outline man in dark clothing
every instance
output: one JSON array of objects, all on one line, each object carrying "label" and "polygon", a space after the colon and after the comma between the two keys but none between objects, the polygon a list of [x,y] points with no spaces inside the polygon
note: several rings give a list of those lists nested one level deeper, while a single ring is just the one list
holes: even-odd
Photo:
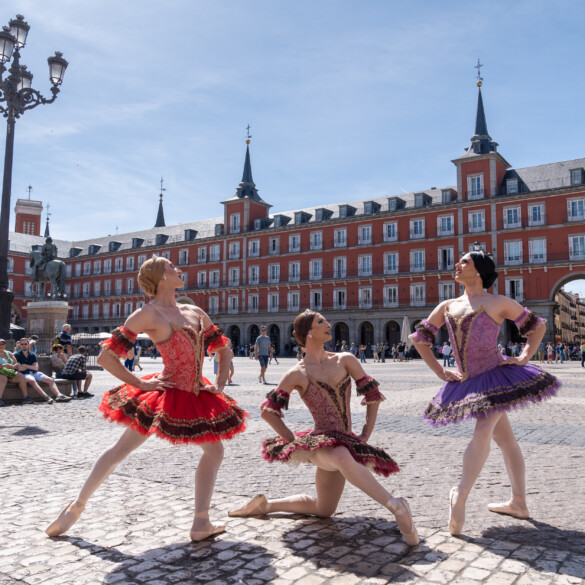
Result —
[{"label": "man in dark clothing", "polygon": [[85,380],[83,391],[75,391],[75,395],[79,398],[88,398],[94,396],[88,390],[92,380],[92,374],[86,370],[86,356],[87,350],[84,346],[80,346],[77,350],[78,353],[70,357],[63,369],[61,375],[62,378],[72,380],[74,385],[77,386],[77,381]]}]

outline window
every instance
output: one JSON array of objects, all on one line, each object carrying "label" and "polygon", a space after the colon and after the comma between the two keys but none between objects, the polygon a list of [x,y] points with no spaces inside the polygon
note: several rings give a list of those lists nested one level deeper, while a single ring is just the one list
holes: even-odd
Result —
[{"label": "window", "polygon": [[104,262],[104,273],[111,273],[112,271],[112,260],[111,258],[109,259],[105,259]]},{"label": "window", "polygon": [[201,271],[197,273],[197,278],[198,288],[205,288],[206,286],[206,282],[207,274],[205,271]]},{"label": "window", "polygon": [[280,241],[279,237],[271,237],[269,240],[269,254],[273,255],[275,254],[279,254],[280,252]]},{"label": "window", "polygon": [[230,216],[230,233],[240,233],[240,214],[233,214],[231,215]]},{"label": "window", "polygon": [[480,232],[485,230],[485,210],[479,211],[469,211],[468,215],[469,219],[469,232]]},{"label": "window", "polygon": [[425,270],[425,250],[411,250],[410,255],[410,268],[412,272],[421,272]]},{"label": "window", "polygon": [[127,257],[126,258],[126,270],[134,270],[134,260],[135,260],[134,256],[129,256]]},{"label": "window", "polygon": [[239,278],[240,272],[239,267],[233,267],[229,269],[229,286],[239,286]]},{"label": "window", "polygon": [[454,267],[454,251],[453,247],[444,247],[438,249],[438,270],[452,270]]},{"label": "window", "polygon": [[316,232],[311,232],[310,237],[310,249],[313,250],[321,250],[323,245],[322,238],[322,234],[321,230]]},{"label": "window", "polygon": [[569,237],[569,251],[571,260],[580,260],[585,259],[585,235],[574,235]]},{"label": "window", "polygon": [[505,265],[510,265],[521,264],[523,260],[522,253],[522,242],[519,240],[515,241],[504,241],[504,261]]},{"label": "window", "polygon": [[209,287],[212,288],[216,288],[220,286],[220,274],[219,270],[211,270],[209,273]]},{"label": "window", "polygon": [[342,228],[334,230],[334,247],[345,247],[347,244],[347,233],[346,228]]},{"label": "window", "polygon": [[180,276],[180,277],[183,281],[184,285],[178,290],[183,290],[187,288],[188,286],[188,274],[187,272],[183,272]]},{"label": "window", "polygon": [[82,318],[84,319],[88,319],[89,317],[89,305],[85,304],[87,305],[83,305],[82,310]]},{"label": "window", "polygon": [[248,283],[251,284],[259,284],[259,266],[251,266],[250,265],[248,275],[249,273]]},{"label": "window", "polygon": [[232,259],[239,259],[240,255],[240,243],[239,241],[237,242],[230,242],[229,247],[229,258]]},{"label": "window", "polygon": [[504,208],[504,229],[516,228],[521,227],[521,211],[519,206]]},{"label": "window", "polygon": [[570,172],[570,179],[571,185],[581,185],[583,181],[583,170],[581,169],[572,169]]},{"label": "window", "polygon": [[370,276],[372,273],[372,255],[363,255],[358,257],[358,276]]},{"label": "window", "polygon": [[388,285],[384,287],[384,307],[398,307],[398,285]]},{"label": "window", "polygon": [[268,298],[268,312],[278,312],[279,308],[279,294],[277,293],[269,293]]},{"label": "window", "polygon": [[168,260],[170,260],[171,255],[170,251],[166,250],[168,251],[162,251],[160,255],[164,258]]},{"label": "window", "polygon": [[310,280],[321,280],[323,276],[322,271],[322,259],[315,259],[310,261],[310,265],[309,266],[310,272],[309,276]]},{"label": "window", "polygon": [[506,182],[506,188],[507,194],[514,194],[518,193],[518,180],[516,179],[508,179]]},{"label": "window", "polygon": [[390,252],[384,254],[384,274],[394,274],[398,273],[398,263],[399,257],[398,252]]},{"label": "window", "polygon": [[87,297],[86,298],[90,296],[90,282],[84,282],[83,285],[83,291],[82,293],[83,297]]},{"label": "window", "polygon": [[81,276],[81,271],[82,267],[81,263],[76,263],[75,266],[75,276]]},{"label": "window", "polygon": [[137,301],[136,304],[136,310],[140,309],[141,308],[145,305],[145,301]]},{"label": "window", "polygon": [[147,255],[145,254],[139,254],[137,258],[137,266],[140,268],[145,261],[146,263],[147,257]]},{"label": "window", "polygon": [[207,256],[207,247],[203,246],[198,248],[198,263],[202,263],[206,262]]},{"label": "window", "polygon": [[8,279],[8,290],[14,292],[14,283],[13,279]]},{"label": "window", "polygon": [[425,237],[425,221],[423,217],[418,219],[410,219],[410,239],[419,239]]},{"label": "window", "polygon": [[109,303],[106,303],[102,305],[102,315],[104,319],[108,319],[110,315],[110,307]]},{"label": "window", "polygon": [[113,303],[112,306],[112,317],[116,318],[121,316],[121,304],[119,303]]},{"label": "window", "polygon": [[537,239],[530,239],[528,243],[529,245],[529,262],[534,263],[546,263],[546,238],[539,238]]},{"label": "window", "polygon": [[299,234],[292,234],[290,235],[289,236],[289,252],[300,252],[301,249],[300,236]]},{"label": "window", "polygon": [[333,263],[334,267],[334,278],[346,278],[346,257],[338,257],[334,259]]},{"label": "window", "polygon": [[390,222],[384,224],[384,242],[393,241],[398,241],[398,231],[397,222]]},{"label": "window", "polygon": [[180,249],[179,252],[178,264],[181,265],[187,265],[189,262],[189,250],[187,249]]},{"label": "window", "polygon": [[424,283],[418,283],[414,284],[411,284],[410,288],[411,304],[414,306],[420,306],[425,305],[426,291],[426,287]]},{"label": "window", "polygon": [[455,298],[455,282],[440,282],[439,285],[439,302],[441,302],[450,299]]},{"label": "window", "polygon": [[505,283],[505,295],[520,302],[523,301],[523,278],[506,278]]},{"label": "window", "polygon": [[92,305],[92,316],[94,319],[99,318],[100,309],[100,305],[96,303]]},{"label": "window", "polygon": [[91,274],[91,262],[89,261],[85,262],[84,263],[83,268],[83,272],[84,276],[87,276]]},{"label": "window", "polygon": [[210,247],[209,260],[212,262],[216,262],[220,260],[220,245],[218,244],[212,244],[214,245],[210,245]]},{"label": "window", "polygon": [[133,278],[130,278],[126,279],[126,293],[129,294],[133,294],[134,290],[134,280]]},{"label": "window", "polygon": [[248,295],[248,312],[253,313],[258,313],[259,309],[259,295],[257,294],[252,294]]},{"label": "window", "polygon": [[567,204],[568,206],[568,221],[580,221],[585,219],[585,198],[581,198],[577,199],[568,200]]},{"label": "window", "polygon": [[296,261],[294,262],[290,262],[289,265],[289,281],[298,281],[300,278],[300,262]]},{"label": "window", "polygon": [[360,308],[372,308],[372,291],[371,287],[360,287],[358,290],[358,300]]},{"label": "window", "polygon": [[101,273],[101,260],[95,260],[93,266],[93,273],[96,274],[96,275]]},{"label": "window", "polygon": [[268,282],[271,283],[275,283],[279,282],[279,274],[280,268],[279,264],[270,264],[268,268]]},{"label": "window", "polygon": [[215,296],[211,297],[209,297],[209,313],[211,314],[215,314],[219,312],[219,297]]},{"label": "window", "polygon": [[122,294],[122,279],[116,279],[115,282],[115,294],[119,295]]},{"label": "window", "polygon": [[104,295],[109,296],[111,293],[111,282],[110,280],[106,280],[105,282],[104,280]]},{"label": "window", "polygon": [[81,286],[80,288],[80,283],[75,283],[74,286],[74,297],[77,298],[80,296]]},{"label": "window", "polygon": [[95,281],[94,282],[94,296],[100,296],[101,290],[101,281],[97,280]]},{"label": "window", "polygon": [[26,281],[24,284],[24,294],[26,297],[30,297],[32,295],[31,290],[31,283],[30,281]]},{"label": "window", "polygon": [[483,174],[478,174],[474,175],[469,175],[467,178],[468,199],[479,199],[483,198],[484,194]]},{"label": "window", "polygon": [[533,205],[528,205],[528,225],[531,226],[544,225],[545,221],[544,204],[537,204]]},{"label": "window", "polygon": [[451,189],[443,189],[441,193],[442,195],[442,203],[444,204],[451,203],[453,200],[453,190]]},{"label": "window", "polygon": [[79,317],[79,306],[75,305],[73,308],[73,317],[74,319],[78,319]]},{"label": "window", "polygon": [[346,309],[346,289],[334,289],[333,294],[334,304],[333,308],[339,310]]},{"label": "window", "polygon": [[322,290],[312,290],[310,293],[310,308],[313,310],[322,310]]},{"label": "window", "polygon": [[445,236],[454,234],[454,222],[453,215],[448,215],[446,216],[439,216],[437,219],[437,228],[438,236]]},{"label": "window", "polygon": [[248,246],[248,256],[251,257],[258,257],[260,254],[260,240],[257,239],[249,241]]},{"label": "window", "polygon": [[358,245],[366,245],[372,243],[372,232],[371,225],[363,225],[358,227]]},{"label": "window", "polygon": [[291,291],[287,293],[287,307],[288,311],[299,311],[300,307],[300,293],[297,291]]},{"label": "window", "polygon": [[126,301],[124,304],[124,316],[128,316],[132,314],[133,310],[133,302],[131,301]]},{"label": "window", "polygon": [[228,298],[228,313],[231,314],[237,314],[238,312],[238,300],[239,302],[238,296],[234,295],[230,295]]},{"label": "window", "polygon": [[[72,276],[72,265],[67,263],[66,268],[66,277],[69,278]],[[32,269],[30,268],[29,263],[25,263],[25,274],[30,274],[32,273]]]},{"label": "window", "polygon": [[115,272],[119,272],[123,271],[123,258],[121,257],[119,257],[115,259]]}]

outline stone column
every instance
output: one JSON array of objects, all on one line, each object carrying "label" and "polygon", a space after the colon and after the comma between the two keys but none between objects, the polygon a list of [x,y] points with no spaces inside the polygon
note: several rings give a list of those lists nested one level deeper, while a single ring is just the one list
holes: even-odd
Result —
[{"label": "stone column", "polygon": [[67,317],[70,307],[66,301],[38,301],[34,302],[30,302],[26,305],[27,315],[27,335],[37,335],[39,338],[37,345],[37,354],[43,353],[50,354],[51,342],[54,337],[61,331],[63,324],[67,321]]}]

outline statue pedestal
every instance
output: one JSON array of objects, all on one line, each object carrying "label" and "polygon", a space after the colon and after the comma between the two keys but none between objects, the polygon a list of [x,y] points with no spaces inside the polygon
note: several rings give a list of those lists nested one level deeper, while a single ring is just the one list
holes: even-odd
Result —
[{"label": "statue pedestal", "polygon": [[30,302],[26,305],[27,315],[27,335],[36,335],[40,338],[37,343],[37,354],[51,354],[51,343],[54,337],[61,332],[63,324],[67,322],[67,317],[70,307],[66,301],[38,301],[36,302]]}]

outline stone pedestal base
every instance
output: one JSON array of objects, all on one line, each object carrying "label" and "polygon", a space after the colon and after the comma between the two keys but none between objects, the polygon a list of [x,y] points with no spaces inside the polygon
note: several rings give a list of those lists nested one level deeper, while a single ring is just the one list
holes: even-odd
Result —
[{"label": "stone pedestal base", "polygon": [[62,329],[63,324],[67,321],[67,317],[70,307],[66,301],[38,301],[36,302],[30,302],[26,305],[27,315],[27,335],[36,335],[40,338],[37,343],[37,354],[50,354],[51,350],[51,343],[53,339]]}]

